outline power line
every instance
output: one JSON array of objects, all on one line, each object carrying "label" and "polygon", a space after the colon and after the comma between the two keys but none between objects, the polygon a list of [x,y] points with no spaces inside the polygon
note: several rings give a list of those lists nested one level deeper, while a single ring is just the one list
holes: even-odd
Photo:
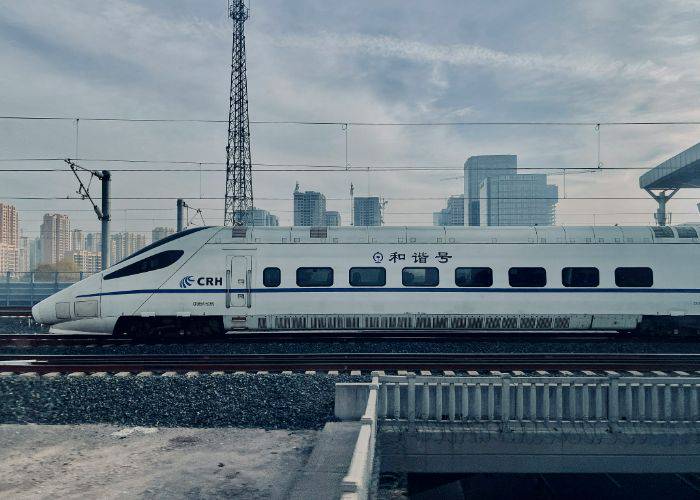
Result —
[{"label": "power line", "polygon": [[[564,120],[556,121],[436,121],[414,122],[384,122],[333,120],[319,121],[293,120],[251,120],[249,124],[260,125],[284,125],[339,126],[371,126],[410,126],[414,127],[433,126],[641,126],[700,125],[700,121],[694,120],[667,120],[645,121],[636,120],[622,121],[568,121]],[[93,117],[50,115],[0,115],[0,120],[55,121],[112,122],[137,123],[205,123],[225,124],[229,121],[225,119],[177,118],[133,118],[111,117]]]},{"label": "power line", "polygon": [[[270,163],[259,162],[251,164],[255,166],[272,168],[253,169],[257,172],[337,171],[345,172],[349,170],[362,172],[371,171],[462,171],[465,167],[444,165],[434,167],[412,166],[397,166],[385,165],[381,166],[363,165],[320,164],[306,163]],[[130,159],[101,159],[81,158],[74,161],[108,163],[153,164],[191,165],[225,165],[226,162],[202,161],[162,160]],[[518,170],[540,170],[563,171],[568,170],[597,172],[602,171],[627,170],[640,170],[647,171],[650,167],[622,166],[618,167],[576,166],[563,166],[549,167],[545,166],[529,167],[518,166]],[[112,168],[111,171],[118,172],[223,172],[226,169],[181,168],[183,169],[151,168],[117,169]],[[63,168],[32,169],[16,168],[0,168],[0,172],[15,172],[19,173],[32,172],[65,172],[71,170]],[[0,158],[0,162],[24,162],[28,161],[41,162],[65,161],[65,158],[50,157],[36,158]],[[286,167],[283,169],[276,169],[276,167]],[[425,162],[412,162],[420,164]]]},{"label": "power line", "polygon": [[[525,197],[481,197],[480,200],[556,200],[560,201],[571,200],[649,200],[649,197],[615,197],[611,196],[591,197],[570,197],[565,198],[551,197]],[[208,197],[186,196],[176,196],[161,197],[147,196],[119,197],[111,197],[112,200],[175,200],[181,198],[185,199],[210,200],[224,200],[224,197]],[[9,200],[51,200],[55,201],[60,200],[83,200],[79,197],[65,196],[60,197],[56,196],[37,197],[39,196],[4,196],[0,195],[0,199]],[[387,200],[402,201],[414,201],[445,200],[449,198],[449,195],[438,197],[382,197]],[[293,198],[262,198],[260,197],[256,200],[269,201],[293,201]],[[340,198],[333,198],[327,197],[326,200],[339,201],[350,201],[350,197]],[[682,199],[695,200],[698,197],[674,197],[674,200]],[[101,199],[97,197],[93,199]]]}]

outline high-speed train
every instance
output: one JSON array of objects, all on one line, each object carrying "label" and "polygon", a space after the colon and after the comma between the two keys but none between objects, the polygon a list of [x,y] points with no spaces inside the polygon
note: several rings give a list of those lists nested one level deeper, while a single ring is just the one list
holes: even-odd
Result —
[{"label": "high-speed train", "polygon": [[700,226],[687,225],[671,227],[402,227],[198,227],[180,232],[147,246],[126,259],[59,292],[36,305],[31,312],[36,322],[52,325],[52,331],[105,332],[122,335],[215,334],[231,330],[386,330],[518,329],[523,330],[610,330],[661,333],[699,333],[700,325]]}]

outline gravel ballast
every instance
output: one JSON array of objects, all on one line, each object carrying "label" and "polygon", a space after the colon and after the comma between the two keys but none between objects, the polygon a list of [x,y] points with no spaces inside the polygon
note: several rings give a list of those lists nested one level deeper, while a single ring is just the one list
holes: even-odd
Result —
[{"label": "gravel ballast", "polygon": [[222,427],[226,426],[297,429],[316,429],[334,418],[334,405],[335,383],[362,379],[345,375],[269,374],[210,374],[165,376],[161,375],[137,376],[132,374],[125,376],[108,375],[58,376],[0,376],[0,423],[82,424],[87,423],[102,423],[143,426]]}]

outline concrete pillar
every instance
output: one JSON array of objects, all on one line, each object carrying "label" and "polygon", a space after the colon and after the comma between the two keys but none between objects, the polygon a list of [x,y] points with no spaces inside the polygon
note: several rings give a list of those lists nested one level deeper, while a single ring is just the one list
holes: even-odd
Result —
[{"label": "concrete pillar", "polygon": [[[669,200],[678,192],[678,188],[676,188],[671,190],[665,189],[660,190],[658,194],[653,192],[651,189],[645,189],[649,195],[657,201],[658,207],[655,216],[656,221],[659,226],[665,226],[667,220],[666,209],[666,205]],[[670,190],[670,194],[666,194],[669,192]]]}]

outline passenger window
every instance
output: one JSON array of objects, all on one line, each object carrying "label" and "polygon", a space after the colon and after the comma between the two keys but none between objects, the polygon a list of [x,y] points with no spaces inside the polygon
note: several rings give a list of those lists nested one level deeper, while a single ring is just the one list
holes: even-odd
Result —
[{"label": "passenger window", "polygon": [[296,272],[296,282],[299,287],[329,287],[333,285],[333,269],[326,267],[306,267],[302,268],[298,268]]},{"label": "passenger window", "polygon": [[697,232],[694,227],[682,226],[677,226],[676,229],[679,238],[698,238],[698,236]]},{"label": "passenger window", "polygon": [[489,287],[493,285],[492,269],[485,267],[475,267],[471,268],[463,267],[455,269],[455,284],[459,287]]},{"label": "passenger window", "polygon": [[566,287],[597,287],[599,284],[599,269],[592,267],[566,267],[562,269],[562,284]]},{"label": "passenger window", "polygon": [[279,268],[275,267],[266,267],[263,272],[263,285],[266,287],[278,287],[281,282],[281,272]]},{"label": "passenger window", "polygon": [[385,286],[386,282],[386,270],[382,267],[354,267],[349,269],[349,282],[351,286]]},{"label": "passenger window", "polygon": [[615,282],[618,287],[651,287],[653,284],[653,273],[651,269],[647,267],[628,267],[624,268],[616,268],[615,273]]},{"label": "passenger window", "polygon": [[544,268],[538,267],[515,267],[509,269],[508,275],[509,277],[509,283],[511,287],[542,287],[546,286],[546,272]]},{"label": "passenger window", "polygon": [[185,252],[181,250],[168,250],[148,257],[133,263],[104,276],[103,280],[109,280],[138,274],[165,268],[175,263]]},{"label": "passenger window", "polygon": [[402,274],[402,282],[404,286],[437,286],[439,283],[439,272],[437,268],[433,267],[408,267],[403,269]]}]

